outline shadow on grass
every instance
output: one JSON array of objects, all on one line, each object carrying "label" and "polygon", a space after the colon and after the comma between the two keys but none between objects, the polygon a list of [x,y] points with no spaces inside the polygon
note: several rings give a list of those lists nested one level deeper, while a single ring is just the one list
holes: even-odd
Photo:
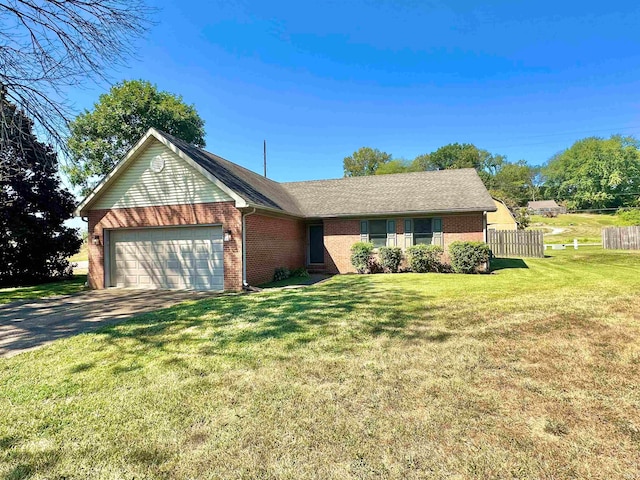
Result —
[{"label": "shadow on grass", "polygon": [[506,269],[527,269],[529,268],[525,261],[519,258],[495,258],[491,260],[491,271],[496,271]]},{"label": "shadow on grass", "polygon": [[[173,351],[178,341],[182,348],[194,350],[203,355],[243,355],[231,346],[256,344],[275,339],[283,340],[283,352],[303,347],[317,339],[335,334],[338,329],[347,329],[355,341],[332,342],[331,350],[349,351],[358,340],[379,336],[396,337],[418,341],[443,342],[449,339],[451,333],[434,330],[431,324],[437,310],[432,305],[427,294],[387,285],[377,285],[367,276],[353,276],[338,277],[328,282],[301,290],[280,290],[258,294],[223,296],[185,304],[136,317],[117,326],[105,328],[96,332],[117,347],[139,351],[140,345],[155,349]],[[196,335],[192,335],[191,327],[202,327]]]}]

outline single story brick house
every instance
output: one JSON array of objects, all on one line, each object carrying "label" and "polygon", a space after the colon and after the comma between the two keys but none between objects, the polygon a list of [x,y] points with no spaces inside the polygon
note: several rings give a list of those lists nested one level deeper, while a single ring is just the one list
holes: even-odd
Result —
[{"label": "single story brick house", "polygon": [[239,290],[248,285],[257,285],[270,281],[276,267],[296,268],[301,266],[330,273],[353,272],[350,262],[350,246],[357,241],[372,241],[376,246],[395,245],[405,248],[416,243],[435,243],[446,247],[455,240],[485,240],[487,212],[496,210],[495,204],[474,169],[465,169],[286,183],[276,182],[160,131],[151,129],[113,170],[78,207],[76,214],[88,221],[89,245],[89,283],[92,288],[121,287],[217,290]]}]

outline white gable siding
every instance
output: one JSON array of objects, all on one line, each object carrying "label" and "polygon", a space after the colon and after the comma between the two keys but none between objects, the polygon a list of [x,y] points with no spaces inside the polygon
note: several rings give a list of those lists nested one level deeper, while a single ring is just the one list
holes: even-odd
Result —
[{"label": "white gable siding", "polygon": [[[155,140],[119,175],[111,185],[107,186],[104,192],[89,209],[103,209],[137,207],[164,205],[206,203],[233,200],[228,195],[161,143]],[[151,161],[157,156],[161,156],[164,160],[165,165],[162,171],[158,173],[151,171]]]}]

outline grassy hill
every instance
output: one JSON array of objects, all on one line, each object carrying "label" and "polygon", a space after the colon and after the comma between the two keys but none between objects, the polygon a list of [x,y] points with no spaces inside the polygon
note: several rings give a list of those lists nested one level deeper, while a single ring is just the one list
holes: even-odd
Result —
[{"label": "grassy hill", "polygon": [[622,226],[623,222],[618,216],[611,214],[585,214],[568,214],[560,215],[555,218],[548,218],[537,215],[532,215],[529,229],[544,230],[545,234],[545,243],[571,243],[576,237],[580,243],[594,243],[601,242],[601,229],[613,226]]}]

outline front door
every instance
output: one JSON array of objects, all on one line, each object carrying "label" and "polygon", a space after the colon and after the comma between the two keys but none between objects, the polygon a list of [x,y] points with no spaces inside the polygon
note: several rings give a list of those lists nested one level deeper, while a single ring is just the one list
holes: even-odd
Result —
[{"label": "front door", "polygon": [[309,260],[310,264],[324,264],[324,256],[323,225],[309,225]]}]

